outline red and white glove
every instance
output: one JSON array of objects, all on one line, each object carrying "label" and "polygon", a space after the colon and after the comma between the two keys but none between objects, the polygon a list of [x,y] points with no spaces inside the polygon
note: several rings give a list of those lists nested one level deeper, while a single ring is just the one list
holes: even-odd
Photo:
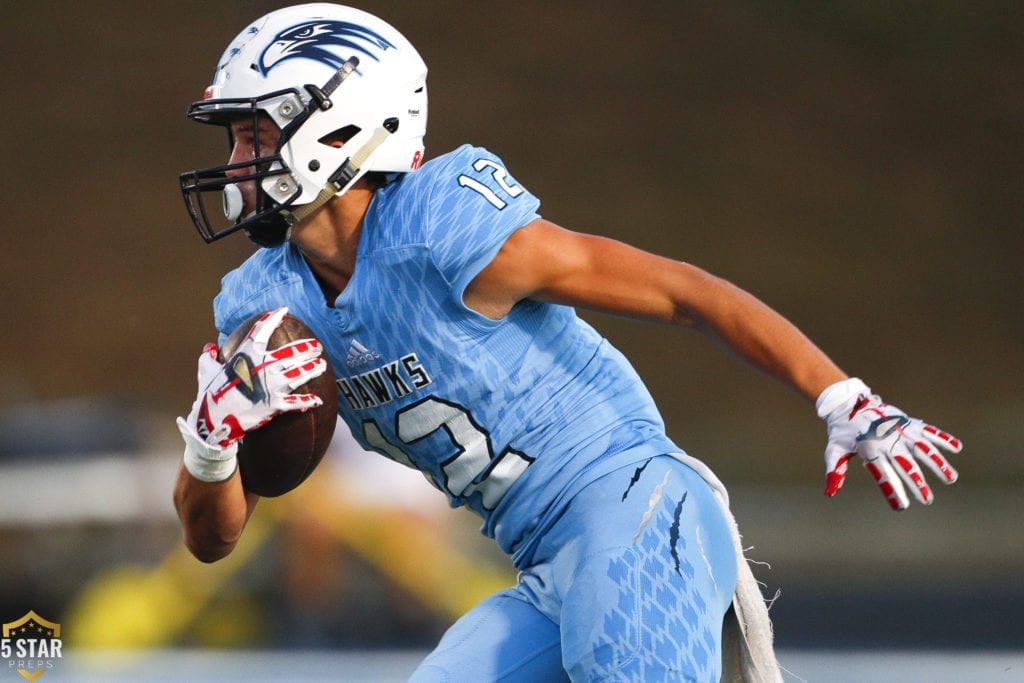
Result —
[{"label": "red and white glove", "polygon": [[948,433],[905,414],[902,410],[882,402],[860,379],[850,378],[833,384],[823,391],[816,402],[817,414],[827,421],[828,441],[825,452],[826,482],[825,494],[830,497],[836,494],[844,483],[848,461],[858,454],[894,510],[904,510],[910,505],[904,481],[920,503],[928,505],[933,501],[933,495],[915,458],[923,462],[946,484],[953,484],[959,475],[935,446],[957,454],[962,448],[961,441]]},{"label": "red and white glove", "polygon": [[231,358],[222,364],[217,359],[219,350],[216,344],[208,343],[198,361],[198,395],[187,418],[177,418],[177,424],[185,442],[184,465],[195,478],[209,482],[224,481],[232,475],[237,465],[237,443],[246,433],[264,425],[281,413],[307,410],[322,404],[322,400],[314,394],[291,394],[293,390],[320,375],[326,370],[319,341],[315,339],[296,340],[268,352],[268,341],[288,312],[285,306],[262,316],[252,327]]}]

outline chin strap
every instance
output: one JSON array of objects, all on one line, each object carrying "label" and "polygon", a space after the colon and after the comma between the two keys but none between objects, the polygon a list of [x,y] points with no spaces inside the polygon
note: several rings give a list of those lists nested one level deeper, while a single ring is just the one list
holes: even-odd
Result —
[{"label": "chin strap", "polygon": [[388,137],[398,129],[398,118],[388,118],[355,153],[344,162],[313,201],[290,210],[281,210],[281,214],[290,227],[305,219],[337,195],[348,190],[360,174],[360,170],[370,155],[386,141]]}]

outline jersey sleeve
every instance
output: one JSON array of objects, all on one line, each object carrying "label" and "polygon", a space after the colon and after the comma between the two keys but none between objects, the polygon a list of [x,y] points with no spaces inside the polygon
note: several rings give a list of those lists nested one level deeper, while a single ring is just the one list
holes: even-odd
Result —
[{"label": "jersey sleeve", "polygon": [[492,260],[509,236],[538,217],[539,200],[522,186],[509,172],[498,157],[485,149],[466,145],[452,153],[440,178],[432,185],[427,223],[428,239],[431,257],[451,287],[454,297],[460,301],[464,290],[476,275]]}]

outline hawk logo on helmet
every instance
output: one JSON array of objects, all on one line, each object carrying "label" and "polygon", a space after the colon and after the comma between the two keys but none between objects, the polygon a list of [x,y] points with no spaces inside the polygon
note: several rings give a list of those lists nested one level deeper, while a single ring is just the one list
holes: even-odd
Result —
[{"label": "hawk logo on helmet", "polygon": [[262,52],[257,65],[261,74],[265,76],[272,69],[286,60],[297,58],[308,59],[323,63],[339,69],[351,55],[339,56],[337,48],[347,48],[361,52],[375,61],[380,61],[375,50],[384,51],[395,46],[381,35],[367,28],[350,22],[326,20],[313,20],[286,29],[277,34],[274,39]]}]

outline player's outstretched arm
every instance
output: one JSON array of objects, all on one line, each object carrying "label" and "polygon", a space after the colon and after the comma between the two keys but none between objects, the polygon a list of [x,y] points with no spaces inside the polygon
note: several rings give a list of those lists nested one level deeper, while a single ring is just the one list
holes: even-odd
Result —
[{"label": "player's outstretched arm", "polygon": [[907,416],[897,408],[885,404],[860,381],[849,377],[791,322],[752,295],[733,284],[686,263],[657,256],[610,239],[570,231],[544,220],[537,220],[511,235],[495,258],[466,289],[465,304],[494,319],[504,316],[519,299],[531,298],[657,322],[695,327],[758,369],[785,382],[814,404],[829,427],[826,454],[826,495],[833,496],[844,482],[848,460],[858,454],[892,507],[900,511],[910,504],[901,479],[924,505],[932,502],[932,494],[915,459],[925,463],[946,484],[956,481],[957,474],[937,449],[959,452],[962,444],[948,433]]},{"label": "player's outstretched arm", "polygon": [[537,220],[512,234],[495,258],[466,289],[465,304],[494,319],[503,316],[518,300],[531,298],[655,322],[695,327],[752,365],[798,390],[810,402],[814,402],[825,388],[847,376],[797,328],[777,312],[742,289],[693,265],[661,257],[610,239],[567,230],[544,220]]}]

